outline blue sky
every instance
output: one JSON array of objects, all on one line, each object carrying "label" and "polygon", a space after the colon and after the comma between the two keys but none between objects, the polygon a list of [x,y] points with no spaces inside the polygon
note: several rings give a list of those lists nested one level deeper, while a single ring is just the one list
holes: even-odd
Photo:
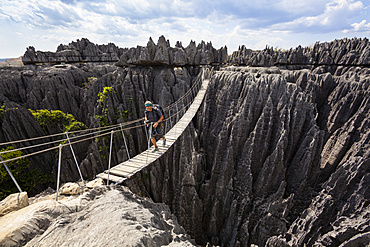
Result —
[{"label": "blue sky", "polygon": [[263,49],[266,45],[286,49],[299,46],[309,46],[318,41],[323,42],[336,39],[357,37],[359,38],[370,37],[370,0],[262,0],[254,1],[198,0],[77,0],[0,0],[0,58],[8,58],[22,56],[28,46],[33,46],[38,50],[55,52],[59,44],[67,44],[78,39],[87,38],[92,42],[98,44],[106,44],[111,42],[122,48],[127,47],[145,46],[150,36],[155,43],[162,34],[170,41],[171,46],[175,45],[176,41],[181,41],[185,48],[192,39],[198,44],[202,41],[211,42],[216,49],[226,45],[229,54],[238,49],[239,45],[244,45],[252,49]]}]

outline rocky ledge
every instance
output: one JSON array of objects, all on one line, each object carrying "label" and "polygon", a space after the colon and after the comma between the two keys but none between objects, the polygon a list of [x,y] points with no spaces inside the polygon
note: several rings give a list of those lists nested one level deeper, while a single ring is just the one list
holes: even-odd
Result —
[{"label": "rocky ledge", "polygon": [[26,193],[8,197],[21,198],[23,200],[5,200],[1,202],[0,210],[10,204],[17,205],[24,208],[6,214],[0,218],[0,246],[105,246],[195,246],[190,238],[179,224],[166,205],[154,203],[150,200],[139,197],[124,187],[109,187],[96,182],[88,184],[82,191],[79,185],[70,183],[61,188],[61,194],[58,201],[55,200],[55,195],[52,191],[46,192],[36,197],[28,199]]}]

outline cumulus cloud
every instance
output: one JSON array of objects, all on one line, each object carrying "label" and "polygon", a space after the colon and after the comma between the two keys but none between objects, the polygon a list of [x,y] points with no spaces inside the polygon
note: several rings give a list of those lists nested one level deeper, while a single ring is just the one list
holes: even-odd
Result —
[{"label": "cumulus cloud", "polygon": [[32,27],[36,26],[44,28],[51,28],[58,25],[64,25],[68,26],[72,25],[77,20],[81,19],[74,9],[70,6],[66,5],[59,1],[55,1],[52,5],[49,0],[38,0],[38,3],[16,0],[3,0],[0,5],[2,15],[7,17],[12,20],[16,22],[21,23],[32,26]]},{"label": "cumulus cloud", "polygon": [[370,30],[370,24],[369,22],[368,24],[366,20],[363,20],[359,23],[355,23],[351,24],[352,28],[353,29],[347,29],[343,30],[343,33],[356,32],[369,32]]},{"label": "cumulus cloud", "polygon": [[347,0],[333,0],[325,5],[325,8],[322,14],[311,16],[307,16],[301,17],[291,22],[281,23],[273,25],[273,28],[280,30],[290,30],[296,32],[315,32],[319,33],[322,32],[335,31],[342,30],[349,27],[350,25],[349,21],[353,18],[359,16],[364,9],[364,5],[361,1]]},{"label": "cumulus cloud", "polygon": [[[0,51],[0,58],[5,56],[1,54],[10,50],[15,40],[25,45],[19,48],[23,52],[25,46],[32,45],[41,50],[55,50],[60,43],[67,43],[84,37],[98,44],[112,42],[121,47],[130,47],[138,45],[145,45],[151,36],[156,43],[157,38],[163,35],[172,42],[181,41],[185,47],[192,40],[199,42],[203,40],[207,42],[212,41],[213,45],[218,48],[227,44],[230,53],[240,45],[244,44],[253,49],[263,49],[267,44],[282,47],[294,44],[293,39],[305,40],[323,36],[338,38],[336,33],[342,34],[346,33],[356,34],[369,31],[369,21],[364,0],[264,0],[254,1],[236,0],[232,1],[222,0],[134,0],[39,0],[35,1],[27,0],[0,0],[0,27],[2,47]],[[20,37],[28,37],[21,41]]]},{"label": "cumulus cloud", "polygon": [[366,25],[366,20],[364,20],[359,23],[355,23],[351,25],[353,27],[354,31],[360,31],[364,30],[366,31],[370,31],[370,23],[367,23]]}]

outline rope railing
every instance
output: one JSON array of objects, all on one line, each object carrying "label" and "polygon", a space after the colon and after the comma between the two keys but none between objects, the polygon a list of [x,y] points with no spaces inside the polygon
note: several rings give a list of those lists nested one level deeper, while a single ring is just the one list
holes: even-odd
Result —
[{"label": "rope railing", "polygon": [[[23,142],[27,142],[37,140],[49,138],[58,136],[62,136],[65,135],[65,132],[60,132],[62,133],[59,133],[48,135],[37,137],[26,139],[21,140],[13,141],[2,143],[0,143],[0,146],[2,146],[14,144]],[[82,132],[95,131],[93,134],[97,133],[98,132],[103,131],[107,129],[111,130],[111,129],[116,127],[120,125],[120,124],[121,123],[102,127],[90,128],[81,130],[77,130],[68,132],[70,134],[74,134]],[[125,125],[129,125],[143,120],[145,118],[141,118],[129,122],[125,122]],[[77,138],[77,136],[76,136],[72,138]],[[0,154],[2,153],[4,152],[0,152]]]},{"label": "rope railing", "polygon": [[[59,181],[61,156],[63,147],[70,146],[79,174],[84,185],[84,182],[72,145],[79,143],[106,136],[110,134],[111,135],[109,156],[109,167],[110,169],[113,134],[117,132],[122,132],[125,146],[129,160],[130,157],[124,131],[145,127],[148,125],[144,123],[144,117],[127,122],[115,124],[107,126],[74,131],[54,134],[32,138],[1,143],[0,146],[15,144],[24,142],[28,142],[61,136],[61,137],[65,136],[66,137],[61,139],[14,149],[4,151],[0,152],[0,164],[3,164],[7,168],[6,163],[58,149],[59,149],[58,174],[57,183],[57,195],[56,200],[58,200]],[[201,77],[198,77],[193,84],[183,96],[170,105],[163,109],[168,112],[168,117],[164,118],[165,125],[169,124],[172,128],[186,111],[193,101],[196,93],[200,88],[205,77],[205,69],[203,69]],[[47,148],[6,160],[2,159],[1,155],[6,153],[36,148],[53,145],[55,146]],[[7,170],[20,192],[21,190],[14,177],[11,173],[9,169]],[[146,135],[148,139],[148,147],[149,149],[150,133],[145,130]],[[176,105],[176,111],[173,115],[171,112]],[[207,76],[211,75],[207,67]],[[167,128],[165,128],[165,133],[166,135]],[[109,181],[109,172],[108,174],[108,183]],[[56,146],[57,142],[60,146]],[[189,96],[191,99],[187,100]],[[178,108],[181,103],[180,109]],[[68,136],[72,134],[74,136]],[[134,126],[130,125],[137,124]],[[144,124],[139,124],[141,122]]]},{"label": "rope railing", "polygon": [[[93,131],[95,132],[70,137],[71,140],[75,139],[90,135],[94,135],[103,131],[109,131],[114,129],[120,127],[122,123],[101,127],[91,128],[83,130],[79,130],[54,134],[21,140],[13,141],[2,143],[0,143],[0,146],[2,146],[19,143],[54,137],[58,136],[62,136],[68,134],[74,134],[82,132]],[[30,149],[46,145],[49,145],[69,141],[65,137],[64,139],[58,140],[24,147],[16,149],[8,150],[0,152],[0,155],[5,153],[17,151],[21,151],[26,149]],[[168,111],[175,106],[181,103],[186,96],[193,92],[195,87],[200,85],[200,79],[198,82],[193,84],[191,88],[180,98],[175,102],[163,109],[164,111]],[[138,119],[127,122],[124,122],[125,126],[140,122],[140,121],[144,121],[144,117]],[[142,127],[142,125],[132,127],[135,128]]]},{"label": "rope railing", "polygon": [[[196,95],[194,94],[190,95],[192,96],[191,100],[186,103],[185,104],[179,111],[178,107],[179,103],[197,87],[200,87],[196,89],[199,91],[200,88],[202,84],[201,82],[205,79],[204,73],[204,69],[203,71],[201,79],[202,80],[198,80],[198,82],[193,84],[193,85],[182,97],[169,107],[164,108],[169,111],[172,107],[176,106],[176,113],[172,115],[171,114],[163,120],[166,123],[172,119],[172,118],[176,118],[175,121],[174,125],[177,126],[176,124],[178,121],[185,113],[188,108],[192,104],[194,100]],[[149,124],[144,124],[148,127],[148,131],[149,132],[145,131],[148,145],[146,153],[146,164],[148,163],[148,159],[150,144],[151,134],[153,126],[153,122]],[[110,165],[110,160],[109,163],[107,173],[107,185],[109,185]],[[111,136],[111,142],[112,144],[113,137],[113,133]],[[177,127],[175,127],[175,134],[176,136]],[[166,133],[167,128],[165,128],[165,130],[164,137],[167,132]],[[207,73],[208,77],[211,73]],[[110,146],[110,150],[112,150],[112,146]],[[183,113],[180,117],[178,115],[180,114]]]}]

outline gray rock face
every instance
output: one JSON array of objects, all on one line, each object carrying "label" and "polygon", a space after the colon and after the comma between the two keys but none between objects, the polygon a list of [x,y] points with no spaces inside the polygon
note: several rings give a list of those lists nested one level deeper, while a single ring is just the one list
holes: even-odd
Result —
[{"label": "gray rock face", "polygon": [[[216,73],[197,118],[178,141],[176,147],[160,161],[145,169],[127,184],[132,190],[149,196],[156,201],[165,202],[177,216],[181,225],[200,243],[210,242],[215,245],[229,246],[242,245],[294,246],[313,245],[338,246],[345,241],[350,247],[355,243],[366,244],[368,233],[369,193],[368,189],[369,159],[368,145],[369,131],[369,77],[367,68],[351,68],[341,75],[339,69],[331,74],[323,67],[313,72],[309,70],[293,71],[275,68],[249,68],[231,67]],[[195,222],[202,218],[201,226]]]},{"label": "gray rock face", "polygon": [[351,66],[355,65],[362,66],[360,65],[366,66],[370,65],[370,41],[366,38],[363,39],[359,38],[355,38],[351,39],[343,39],[330,42],[321,43],[317,42],[313,47],[307,47],[303,48],[300,46],[294,49],[290,49],[289,51],[275,50],[273,48],[269,48],[259,51],[254,51],[247,49],[244,45],[240,47],[238,51],[234,51],[228,62],[232,64],[241,65],[259,66],[288,65],[347,65]]},{"label": "gray rock face", "polygon": [[50,227],[43,233],[33,239],[26,246],[76,245],[81,246],[160,246],[171,244],[173,246],[195,246],[191,241],[190,236],[186,234],[183,228],[178,224],[176,219],[171,213],[166,205],[162,204],[155,204],[149,200],[141,198],[128,191],[125,189],[117,189],[105,192],[97,199],[92,201],[87,200],[74,212],[60,215],[54,220],[50,222]]},{"label": "gray rock face", "polygon": [[193,242],[170,212],[168,206],[154,203],[150,200],[139,197],[122,187],[112,188],[104,186],[100,186],[74,196],[60,196],[58,202],[55,201],[55,194],[30,198],[33,202],[29,205],[17,211],[11,212],[0,218],[0,224],[4,227],[0,228],[0,246],[6,246],[112,246],[161,246],[165,245],[178,246],[195,246]]},{"label": "gray rock face", "polygon": [[150,37],[146,47],[138,46],[136,48],[124,49],[118,47],[112,43],[105,45],[98,45],[91,43],[88,39],[84,38],[71,43],[67,45],[59,45],[56,52],[50,52],[36,51],[33,46],[28,47],[22,59],[23,64],[28,65],[42,64],[77,63],[115,63],[118,67],[123,67],[131,65],[140,65],[149,66],[154,65],[187,66],[216,64],[224,64],[228,58],[226,45],[218,50],[214,49],[211,42],[206,44],[203,40],[197,47],[192,40],[187,48],[183,48],[181,42],[177,42],[176,47],[171,47],[168,40],[162,35],[158,41],[157,46]]},{"label": "gray rock face", "polygon": [[119,61],[115,64],[121,67],[131,65],[143,65],[149,66],[154,65],[177,66],[182,66],[207,65],[217,63],[222,64],[226,62],[227,58],[227,50],[226,46],[218,50],[214,49],[211,43],[205,44],[204,40],[197,46],[192,40],[186,48],[182,47],[182,45],[179,41],[174,48],[170,46],[169,41],[166,41],[165,37],[161,36],[158,41],[156,46],[151,37],[146,47],[137,46],[137,48],[131,48],[123,53]]},{"label": "gray rock face", "polygon": [[98,45],[91,43],[88,39],[84,38],[66,45],[59,45],[56,52],[48,52],[36,51],[34,47],[28,47],[27,50],[22,58],[22,62],[26,65],[30,64],[45,63],[51,64],[56,63],[73,63],[96,62],[117,62],[125,49],[119,48],[111,42],[107,45]]},{"label": "gray rock face", "polygon": [[[147,100],[151,100],[164,106],[168,106],[185,93],[190,87],[193,75],[197,74],[200,69],[166,68],[138,68],[129,69],[119,68],[108,65],[90,66],[57,65],[41,67],[33,70],[27,68],[17,69],[2,69],[0,84],[0,106],[4,105],[4,113],[0,122],[0,143],[59,133],[64,131],[51,125],[44,131],[28,109],[35,110],[39,109],[58,110],[71,114],[79,121],[91,128],[99,127],[102,123],[95,117],[104,115],[109,123],[122,123],[144,117],[144,107],[143,103]],[[84,179],[92,179],[99,173],[107,168],[109,148],[102,150],[101,146],[109,146],[109,138],[103,138],[97,143],[91,140],[72,145]],[[63,150],[61,178],[61,182],[76,181],[80,178],[70,147],[66,146]],[[56,150],[40,155],[30,157],[33,164],[40,170],[50,174],[55,178],[57,170]],[[130,155],[132,156],[144,150],[147,145],[145,138],[144,128],[138,128],[126,132]],[[123,137],[118,135],[114,137],[117,148],[117,152],[113,154],[112,164],[117,164],[127,158]],[[62,135],[57,137],[13,145],[18,147],[40,144],[49,141],[56,141],[66,137]],[[113,91],[102,104],[98,103],[100,93],[107,87],[111,87]],[[32,151],[24,150],[26,154]],[[107,109],[106,114],[103,109]],[[69,137],[74,138],[73,134]]]},{"label": "gray rock face", "polygon": [[[125,184],[135,193],[150,197],[156,202],[166,203],[184,228],[199,243],[226,246],[305,246],[366,246],[369,242],[369,161],[370,71],[366,65],[369,58],[367,39],[344,40],[316,45],[312,49],[299,47],[286,53],[276,52],[269,48],[259,53],[241,47],[238,59],[232,62],[265,67],[241,67],[229,66],[214,74],[203,104],[197,115],[173,148],[167,152],[161,160],[145,168]],[[28,104],[34,104],[40,108],[43,101],[71,112],[90,127],[98,127],[99,121],[93,116],[101,114],[104,107],[108,109],[108,123],[125,122],[124,117],[116,114],[130,109],[127,120],[137,119],[143,116],[145,100],[151,100],[164,106],[169,105],[184,94],[193,83],[200,69],[196,66],[180,68],[153,66],[124,67],[128,65],[175,65],[206,64],[222,54],[213,51],[207,43],[196,46],[192,41],[186,49],[179,43],[172,49],[164,38],[160,38],[157,46],[151,39],[145,47],[131,48],[122,55],[117,69],[107,66],[92,67],[80,66],[61,68],[49,67],[32,70],[16,69],[1,77],[0,103],[5,102],[5,108],[16,107],[24,108],[21,115],[26,119]],[[100,147],[109,145],[108,139],[88,144],[87,152],[82,149],[79,161],[84,176],[90,177],[107,168]],[[140,129],[127,132],[130,154],[133,155],[145,149],[146,145],[144,129]],[[122,139],[116,139],[118,150],[113,155],[112,163],[116,164],[127,159]],[[8,140],[11,130],[10,121],[4,126],[5,119],[9,119],[12,112],[5,111],[0,137]],[[102,105],[97,104],[98,95],[105,87],[111,87],[115,90]],[[72,159],[69,155],[69,172],[64,173],[65,179],[78,179]],[[30,128],[39,128],[30,119]],[[277,63],[287,65],[282,67],[270,67]],[[27,123],[22,123],[20,127],[27,131]],[[69,101],[64,95],[76,98]],[[41,88],[45,79],[49,84]],[[36,88],[26,87],[31,83]],[[88,87],[81,86],[88,81]],[[19,130],[17,137],[22,137]]]}]

